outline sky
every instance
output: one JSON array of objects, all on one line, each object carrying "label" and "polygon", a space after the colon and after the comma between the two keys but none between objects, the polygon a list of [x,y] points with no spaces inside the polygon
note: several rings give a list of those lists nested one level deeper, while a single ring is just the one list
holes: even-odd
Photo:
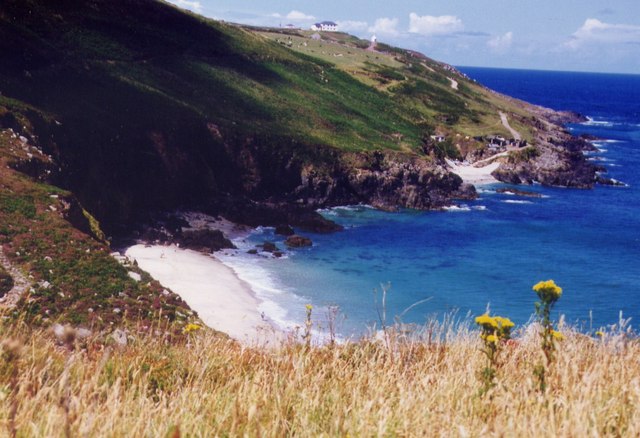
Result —
[{"label": "sky", "polygon": [[169,0],[174,4],[211,18],[238,23],[278,27],[292,24],[307,29],[315,22],[329,20],[338,23],[340,30],[368,39],[375,35],[379,41],[409,49],[417,50],[437,60],[459,66],[468,66],[640,74],[640,0],[401,0],[391,1],[335,0],[312,1],[294,0],[262,0],[258,2],[241,0]]}]

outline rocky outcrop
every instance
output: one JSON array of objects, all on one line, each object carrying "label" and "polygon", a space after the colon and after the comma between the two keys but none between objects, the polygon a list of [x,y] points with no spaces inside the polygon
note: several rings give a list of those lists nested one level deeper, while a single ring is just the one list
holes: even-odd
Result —
[{"label": "rocky outcrop", "polygon": [[228,240],[220,230],[202,229],[204,230],[190,230],[184,231],[176,236],[175,241],[185,248],[208,253],[217,251],[221,249],[232,248],[236,248],[229,239]]},{"label": "rocky outcrop", "polygon": [[377,152],[346,154],[333,172],[327,172],[314,166],[306,166],[302,172],[300,185],[296,190],[297,197],[306,204],[324,206],[365,203],[381,209],[392,210],[403,207],[423,210],[440,208],[451,203],[454,198],[472,199],[477,195],[472,187],[464,185],[460,177],[450,172],[441,162],[415,155],[392,152]]},{"label": "rocky outcrop", "polygon": [[288,247],[293,248],[312,246],[312,240],[304,236],[296,235],[295,234],[290,236],[284,242]]},{"label": "rocky outcrop", "polygon": [[537,182],[544,185],[580,188],[591,188],[596,183],[598,168],[587,161],[582,153],[569,151],[561,147],[549,145],[542,145],[534,147],[529,147],[519,151],[511,152],[496,171],[492,175],[500,181],[513,184],[530,184]]}]

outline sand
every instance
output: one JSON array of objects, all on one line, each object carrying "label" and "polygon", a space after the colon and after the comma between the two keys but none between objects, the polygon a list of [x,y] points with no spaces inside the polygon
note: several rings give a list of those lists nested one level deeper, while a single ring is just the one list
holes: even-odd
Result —
[{"label": "sand", "polygon": [[[498,183],[499,181],[490,174],[499,167],[500,163],[494,161],[494,162],[481,167],[475,167],[471,165],[466,165],[454,162],[450,160],[446,160],[452,172],[460,176],[464,182],[475,185],[482,185]],[[491,158],[496,158],[502,154],[498,154]]]},{"label": "sand", "polygon": [[214,257],[190,250],[182,249],[175,246],[151,245],[138,244],[127,249],[125,254],[128,258],[136,260],[139,267],[147,272],[164,286],[170,289],[181,297],[191,308],[197,312],[204,324],[216,330],[226,333],[231,337],[246,345],[265,346],[277,344],[283,338],[283,334],[261,315],[258,309],[259,302],[248,284],[239,279],[232,270]]}]

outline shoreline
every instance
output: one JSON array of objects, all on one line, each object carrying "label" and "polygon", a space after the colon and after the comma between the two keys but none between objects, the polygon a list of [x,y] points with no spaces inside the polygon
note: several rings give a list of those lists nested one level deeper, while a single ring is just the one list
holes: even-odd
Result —
[{"label": "shoreline", "polygon": [[175,245],[153,245],[137,244],[126,249],[124,255],[137,262],[138,266],[147,272],[155,279],[178,295],[194,310],[205,325],[226,334],[245,345],[254,346],[275,346],[285,338],[285,333],[259,311],[260,301],[249,284],[241,279],[232,269],[213,255],[207,255],[191,250],[180,248]]}]

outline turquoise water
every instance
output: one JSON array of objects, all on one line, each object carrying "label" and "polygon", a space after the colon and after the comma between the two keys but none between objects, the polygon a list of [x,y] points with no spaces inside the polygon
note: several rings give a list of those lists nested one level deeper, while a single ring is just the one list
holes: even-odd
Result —
[{"label": "turquoise water", "polygon": [[[553,108],[579,111],[591,118],[588,123],[569,127],[576,133],[589,133],[605,139],[594,143],[601,149],[588,157],[606,166],[610,176],[629,185],[623,188],[597,186],[594,190],[576,190],[535,186],[522,188],[542,194],[541,199],[495,193],[497,187],[509,187],[503,184],[481,187],[479,200],[463,203],[446,212],[382,212],[363,206],[336,208],[322,213],[346,227],[343,232],[327,235],[311,235],[314,247],[289,252],[285,259],[250,256],[242,251],[226,260],[241,276],[252,284],[262,300],[264,312],[282,325],[290,326],[300,324],[304,317],[304,304],[312,303],[319,319],[327,313],[326,306],[338,306],[342,315],[337,330],[346,336],[362,333],[380,321],[379,312],[382,286],[388,289],[386,300],[387,322],[399,315],[404,323],[422,323],[431,317],[439,318],[450,312],[481,314],[489,305],[493,313],[507,315],[519,323],[527,322],[533,312],[535,295],[530,288],[535,282],[552,278],[564,288],[564,294],[557,306],[557,313],[586,330],[618,322],[620,311],[634,323],[640,319],[640,106],[640,76],[603,75],[482,69],[462,69],[469,75],[499,91]],[[244,250],[265,240],[276,241],[283,248],[282,239],[270,229],[260,229],[245,242],[239,242]]]}]

